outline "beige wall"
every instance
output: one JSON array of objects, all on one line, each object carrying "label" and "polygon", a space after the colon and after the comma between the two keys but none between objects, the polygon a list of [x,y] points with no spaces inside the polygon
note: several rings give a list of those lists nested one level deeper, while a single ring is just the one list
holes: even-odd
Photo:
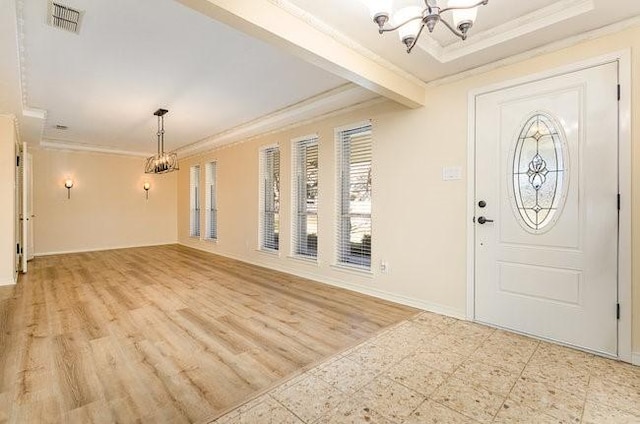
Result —
[{"label": "beige wall", "polygon": [[[157,244],[175,243],[177,239],[176,217],[177,177],[174,173],[157,176],[145,175],[143,158],[96,153],[40,149],[32,149],[34,174],[33,210],[34,214],[34,249],[36,255],[64,252],[84,251]],[[68,176],[75,182],[69,200],[63,183]],[[146,180],[150,182],[149,200],[145,199],[143,185]]]},{"label": "beige wall", "polygon": [[16,143],[15,133],[14,116],[0,115],[0,197],[2,204],[0,208],[0,285],[14,284],[15,274],[16,242],[15,233],[15,174],[16,170],[15,161],[15,141]]},{"label": "beige wall", "polygon": [[[185,160],[178,180],[178,233],[180,243],[236,258],[401,301],[428,309],[463,317],[466,311],[466,227],[466,198],[467,194],[466,171],[462,181],[442,181],[442,167],[459,166],[466,170],[467,152],[467,106],[469,90],[547,70],[623,49],[633,49],[633,134],[636,141],[640,132],[640,27],[612,35],[582,43],[569,49],[548,54],[447,84],[430,88],[427,94],[427,106],[416,110],[406,110],[388,103],[217,150]],[[332,268],[335,219],[335,176],[333,127],[372,118],[374,126],[373,268],[371,277]],[[319,264],[310,264],[290,258],[290,139],[315,132],[320,136],[320,207]],[[281,254],[274,256],[256,251],[258,228],[258,152],[261,145],[280,143],[283,188]],[[215,243],[191,239],[188,232],[188,166],[213,159],[218,160],[219,206],[219,241]],[[633,280],[634,292],[634,352],[640,352],[640,226],[637,211],[634,216],[633,246],[634,256]],[[640,186],[633,185],[633,211],[639,210]],[[379,269],[380,260],[389,262],[390,274],[380,274]],[[640,164],[640,149],[633,148],[633,163]],[[640,165],[633,167],[633,180],[638,181]]]}]

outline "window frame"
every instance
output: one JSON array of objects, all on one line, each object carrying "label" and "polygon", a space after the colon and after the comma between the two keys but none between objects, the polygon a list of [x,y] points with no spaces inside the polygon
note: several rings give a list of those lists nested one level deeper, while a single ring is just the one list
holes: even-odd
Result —
[{"label": "window frame", "polygon": [[[316,236],[315,251],[308,246],[308,228],[309,217],[315,217],[317,227],[319,224],[318,220],[319,212],[319,194],[317,191],[319,187],[319,136],[316,132],[305,136],[295,138],[291,140],[291,186],[291,217],[291,257],[317,262],[318,258],[318,244],[319,232],[316,228]],[[315,211],[309,211],[307,208],[308,189],[309,185],[307,164],[305,151],[305,159],[303,160],[300,153],[300,149],[305,149],[315,146],[316,152],[316,169],[315,173],[316,187]],[[300,245],[302,230],[307,240],[307,245],[305,249]],[[304,176],[304,189],[302,178]]]},{"label": "window frame", "polygon": [[201,174],[201,168],[200,164],[195,164],[190,166],[189,183],[189,196],[190,200],[189,203],[190,207],[189,212],[190,221],[189,234],[190,238],[201,238],[200,205],[200,188],[201,184],[200,180]]},{"label": "window frame", "polygon": [[217,206],[218,184],[217,173],[218,165],[217,160],[210,160],[205,165],[205,231],[204,240],[211,241],[218,241],[218,211]]},{"label": "window frame", "polygon": [[[372,243],[373,233],[373,183],[372,179],[373,169],[373,126],[371,120],[351,124],[334,129],[335,145],[336,181],[336,225],[335,256],[334,266],[367,273],[372,273],[373,255]],[[344,162],[344,133],[359,130],[370,131],[370,158],[368,183],[369,187],[369,213],[352,213],[350,209],[351,186],[350,182],[351,170],[351,163]],[[368,260],[357,260],[355,255],[351,255],[351,260],[344,256],[346,251],[352,251],[351,240],[351,230],[346,236],[345,229],[350,227],[352,217],[369,219],[369,249]],[[360,247],[365,248],[364,235]],[[349,179],[345,179],[345,174],[349,174]],[[348,249],[344,246],[349,243]]]},{"label": "window frame", "polygon": [[[271,253],[279,253],[280,249],[281,217],[280,209],[282,185],[281,184],[281,152],[279,144],[261,146],[259,153],[259,190],[260,194],[259,205],[259,232],[258,237],[259,243],[258,250]],[[277,152],[278,171],[277,176],[273,175],[273,180],[268,181],[266,173],[268,172],[269,161],[267,154],[274,151]],[[271,241],[267,236],[268,226],[273,227],[273,231]],[[269,185],[275,189],[271,192],[266,192]],[[273,202],[268,208],[267,204],[270,200]]]}]

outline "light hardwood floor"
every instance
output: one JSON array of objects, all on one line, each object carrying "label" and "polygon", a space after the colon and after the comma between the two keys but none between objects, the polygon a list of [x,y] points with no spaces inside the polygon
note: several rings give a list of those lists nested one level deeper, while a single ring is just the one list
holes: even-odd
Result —
[{"label": "light hardwood floor", "polygon": [[18,423],[45,422],[206,422],[328,357],[370,337],[387,327],[416,314],[414,309],[180,246],[163,246],[65,255],[38,258],[30,263],[30,272],[21,278],[17,286],[0,290],[0,422]]}]

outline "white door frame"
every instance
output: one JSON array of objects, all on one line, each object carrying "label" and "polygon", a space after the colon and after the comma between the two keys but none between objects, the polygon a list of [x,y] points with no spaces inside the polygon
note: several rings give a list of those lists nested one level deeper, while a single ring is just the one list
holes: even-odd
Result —
[{"label": "white door frame", "polygon": [[621,206],[619,214],[618,263],[618,301],[620,305],[620,318],[618,322],[618,359],[632,363],[632,339],[631,324],[632,320],[631,273],[632,260],[631,255],[631,50],[627,49],[551,70],[491,85],[470,91],[468,97],[468,144],[467,173],[468,177],[467,198],[467,299],[466,318],[475,321],[475,226],[472,221],[475,214],[475,160],[476,156],[475,111],[476,98],[481,95],[601,65],[608,63],[617,62],[619,71],[619,83],[621,87],[621,98],[619,104],[619,187],[621,198]]}]

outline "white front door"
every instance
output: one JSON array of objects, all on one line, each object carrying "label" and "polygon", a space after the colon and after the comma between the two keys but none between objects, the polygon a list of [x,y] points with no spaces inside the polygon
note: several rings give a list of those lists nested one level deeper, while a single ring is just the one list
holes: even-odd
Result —
[{"label": "white front door", "polygon": [[618,63],[602,65],[481,95],[476,97],[475,232],[475,320],[617,357],[618,154]]}]

